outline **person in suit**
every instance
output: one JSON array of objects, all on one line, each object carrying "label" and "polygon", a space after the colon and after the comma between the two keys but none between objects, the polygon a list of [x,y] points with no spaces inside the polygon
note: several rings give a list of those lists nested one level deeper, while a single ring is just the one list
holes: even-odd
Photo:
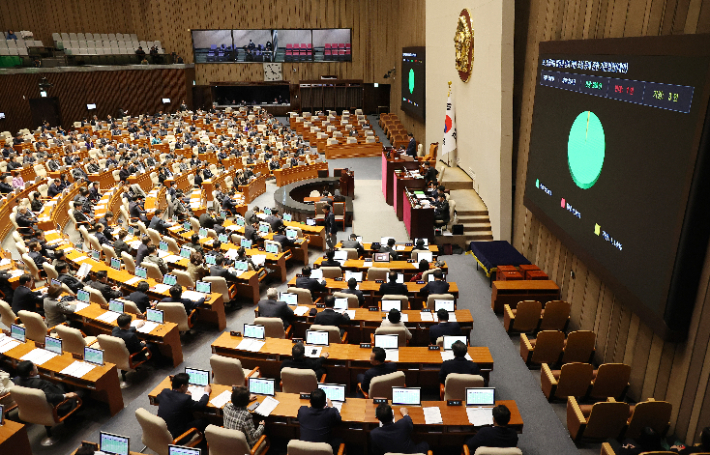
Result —
[{"label": "person in suit", "polygon": [[365,300],[363,292],[357,289],[358,281],[354,278],[350,278],[347,283],[348,288],[340,291],[341,293],[350,294],[357,296],[359,305],[362,308],[365,304]]},{"label": "person in suit", "polygon": [[[370,361],[372,368],[368,369],[365,373],[359,374],[358,373],[357,380],[364,392],[369,392],[369,387],[373,378],[383,375],[389,374],[397,371],[397,365],[393,362],[385,362],[386,358],[386,353],[384,349],[379,347],[374,347],[371,352]],[[365,397],[358,390],[358,397],[363,398]]]},{"label": "person in suit", "polygon": [[145,313],[147,309],[151,307],[150,300],[147,293],[150,288],[149,283],[145,281],[141,281],[136,285],[136,290],[127,296],[126,299],[131,301],[135,303],[141,313]]},{"label": "person in suit", "polygon": [[440,383],[445,385],[446,378],[449,374],[454,373],[462,374],[479,375],[481,370],[476,363],[466,359],[467,352],[467,345],[457,340],[452,346],[452,350],[454,355],[454,359],[447,360],[443,362],[439,374]]},{"label": "person in suit", "polygon": [[410,438],[414,428],[412,420],[408,414],[408,410],[404,407],[400,408],[402,418],[395,422],[393,410],[389,404],[380,404],[376,409],[376,416],[382,425],[373,429],[370,434],[371,445],[373,450],[373,455],[383,455],[386,453],[402,453],[407,454],[428,453],[429,447],[427,442],[416,443]]},{"label": "person in suit", "polygon": [[353,248],[357,250],[358,257],[364,256],[364,248],[357,239],[357,235],[353,233],[349,236],[349,240],[343,241],[341,247],[342,248]]},{"label": "person in suit", "polygon": [[200,242],[199,234],[196,233],[191,235],[190,243],[184,245],[202,254],[204,254],[204,250]]},{"label": "person in suit", "polygon": [[71,291],[75,293],[79,290],[84,288],[84,284],[79,280],[70,274],[68,272],[68,263],[61,261],[63,262],[59,262],[55,265],[55,269],[58,274],[58,280],[69,287]]},{"label": "person in suit", "polygon": [[430,327],[429,329],[430,339],[430,344],[435,345],[438,338],[447,335],[454,336],[462,334],[461,329],[458,322],[449,322],[449,313],[446,309],[442,308],[437,311],[439,323]]},{"label": "person in suit", "polygon": [[66,392],[61,385],[41,378],[35,364],[27,359],[18,363],[16,370],[18,378],[15,384],[24,387],[38,389],[43,391],[48,402],[54,407],[65,400],[70,400],[69,402],[61,406],[58,410],[59,417],[65,415],[77,406],[79,395],[74,392]]},{"label": "person in suit", "polygon": [[396,241],[394,238],[390,238],[387,240],[387,244],[386,246],[382,246],[379,250],[380,253],[389,253],[392,260],[396,261],[399,257],[395,247]]},{"label": "person in suit", "polygon": [[237,214],[237,210],[236,209],[237,205],[231,197],[227,196],[225,196],[222,200],[220,206],[221,204],[221,209],[226,212],[233,216]]},{"label": "person in suit", "polygon": [[274,208],[271,215],[268,215],[264,220],[269,223],[273,232],[277,232],[280,227],[284,226],[284,222],[278,214],[279,213],[278,209]]},{"label": "person in suit", "polygon": [[131,248],[125,241],[126,236],[127,238],[128,233],[125,229],[121,229],[118,234],[118,238],[113,245],[114,251],[119,259],[122,257],[122,252],[126,252],[130,255]]},{"label": "person in suit", "polygon": [[[145,342],[139,340],[136,334],[137,329],[141,328],[146,322],[140,319],[134,327],[131,326],[132,319],[130,315],[123,313],[116,319],[117,326],[112,329],[111,337],[112,336],[120,338],[125,342],[126,347],[130,354],[134,354],[141,351],[146,346]],[[136,356],[136,361],[141,361],[145,359],[145,355],[143,354]]]},{"label": "person in suit", "polygon": [[337,267],[341,269],[342,272],[341,262],[334,260],[335,251],[334,250],[330,250],[326,252],[326,260],[325,260],[321,262],[321,267]]},{"label": "person in suit", "polygon": [[412,335],[408,328],[404,324],[401,320],[401,312],[395,308],[393,308],[389,311],[387,319],[383,320],[380,327],[387,328],[403,328],[405,331],[405,336],[407,340],[411,340]]},{"label": "person in suit", "polygon": [[213,216],[214,212],[214,208],[208,206],[207,212],[200,215],[199,220],[200,227],[208,229],[214,229],[214,221]]},{"label": "person in suit", "polygon": [[415,140],[412,133],[408,131],[407,135],[409,139],[407,147],[405,153],[415,159],[416,159],[417,153],[416,141]]},{"label": "person in suit", "polygon": [[327,247],[332,250],[334,249],[337,242],[338,225],[336,221],[330,205],[327,204],[323,206],[324,220]]},{"label": "person in suit", "polygon": [[323,292],[327,290],[326,283],[325,279],[319,282],[318,279],[310,278],[311,272],[311,268],[308,266],[304,266],[302,269],[302,276],[296,278],[296,287],[310,290],[312,295],[315,292]]},{"label": "person in suit", "polygon": [[434,212],[435,220],[439,219],[443,221],[443,223],[434,223],[440,225],[446,225],[450,220],[450,212],[449,203],[443,193],[439,193],[438,197],[438,201],[434,205],[435,207]]},{"label": "person in suit", "polygon": [[211,391],[210,385],[205,386],[205,390],[206,394],[198,401],[193,400],[190,394],[188,394],[189,382],[189,375],[186,373],[176,373],[171,380],[171,389],[165,389],[156,397],[159,405],[157,414],[166,422],[167,427],[173,438],[177,438],[190,428],[196,428],[203,433],[209,422],[205,419],[200,419],[194,420],[193,415],[194,411],[203,411],[206,409]]},{"label": "person in suit", "polygon": [[49,328],[67,322],[66,314],[73,313],[76,309],[76,305],[68,301],[60,300],[60,297],[63,291],[62,287],[56,286],[50,286],[43,301],[43,306],[45,318],[45,322]]},{"label": "person in suit", "polygon": [[421,259],[419,262],[418,269],[418,273],[414,275],[413,276],[410,280],[410,282],[413,282],[422,281],[423,277],[423,274],[429,270],[430,268],[430,263],[425,259]]},{"label": "person in suit", "polygon": [[499,405],[493,408],[493,427],[481,427],[475,435],[467,440],[465,443],[468,447],[472,454],[480,447],[516,447],[518,440],[517,430],[507,427],[511,417],[510,410],[504,405]]},{"label": "person in suit", "polygon": [[[335,296],[330,295],[325,298],[325,309],[317,314],[314,321],[314,324],[329,326],[334,326],[338,327],[342,325],[350,325],[350,318],[347,313],[339,313],[334,310],[335,300]],[[343,335],[344,329],[340,328],[340,334]]]},{"label": "person in suit", "polygon": [[57,178],[55,178],[51,184],[49,186],[47,192],[47,196],[51,198],[52,198],[61,193],[63,189],[61,184],[61,180]]},{"label": "person in suit", "polygon": [[283,251],[295,244],[295,242],[287,237],[286,232],[286,228],[284,225],[280,225],[276,231],[274,231],[273,241],[278,242],[281,246]]},{"label": "person in suit", "polygon": [[137,194],[129,205],[129,213],[131,218],[137,218],[145,224],[149,224],[146,214],[145,210],[141,204],[143,197]]},{"label": "person in suit", "polygon": [[147,236],[143,236],[141,240],[141,245],[138,247],[135,259],[135,264],[140,265],[145,257],[148,255],[148,247],[152,245],[152,240]]},{"label": "person in suit", "polygon": [[193,310],[201,305],[205,302],[205,296],[196,301],[191,300],[186,298],[182,298],[182,293],[183,293],[181,285],[176,284],[169,289],[170,297],[163,298],[162,302],[169,302],[182,303],[185,308],[188,317]]},{"label": "person in suit", "polygon": [[15,289],[12,302],[12,309],[15,314],[22,310],[43,314],[43,298],[42,293],[30,290],[34,287],[35,281],[30,275],[24,274],[19,277],[18,283],[20,285]]},{"label": "person in suit", "polygon": [[320,358],[309,358],[305,356],[306,349],[312,349],[312,347],[305,347],[301,342],[294,344],[292,348],[292,358],[283,360],[280,367],[280,371],[286,368],[308,369],[313,370],[316,374],[316,378],[319,379],[326,373],[326,369],[322,365],[329,355],[326,351]]},{"label": "person in suit", "polygon": [[431,166],[428,161],[424,161],[423,164],[424,169],[423,176],[424,174],[425,183],[428,184],[432,182],[436,183],[437,179],[438,172],[435,167]]},{"label": "person in suit", "polygon": [[100,270],[94,273],[95,279],[89,282],[89,285],[93,288],[99,290],[106,301],[124,296],[117,285],[113,287],[108,284],[107,271],[105,270]]},{"label": "person in suit", "polygon": [[242,386],[235,386],[232,388],[231,401],[225,405],[223,412],[223,424],[225,428],[240,431],[245,435],[249,447],[253,447],[265,430],[265,422],[261,419],[255,429],[254,420],[252,415],[246,408],[251,400],[251,395],[246,387]]},{"label": "person in suit", "polygon": [[218,254],[215,258],[215,265],[210,268],[210,276],[222,277],[228,282],[234,282],[238,279],[237,275],[231,272],[228,268],[224,267],[225,262],[225,258],[222,254]]},{"label": "person in suit", "polygon": [[41,254],[41,247],[38,242],[33,240],[34,241],[29,242],[27,246],[29,250],[28,255],[33,261],[36,266],[39,270],[43,270],[42,265],[44,263],[49,263],[49,260]]},{"label": "person in suit", "polygon": [[147,255],[144,257],[143,262],[144,264],[146,262],[155,264],[159,269],[162,274],[165,274],[169,272],[168,267],[164,260],[157,255],[157,250],[156,246],[151,244],[147,248]]},{"label": "person in suit", "polygon": [[440,269],[433,272],[434,280],[429,282],[420,290],[420,294],[426,299],[427,296],[431,294],[444,294],[448,292],[450,286],[448,282],[443,281],[443,273]]},{"label": "person in suit", "polygon": [[379,291],[382,295],[408,295],[408,289],[406,285],[402,283],[397,283],[398,273],[394,271],[390,271],[388,275],[388,283],[381,283]]},{"label": "person in suit", "polygon": [[[99,219],[98,223],[102,224],[105,228],[110,229],[110,228],[114,223],[114,216],[113,212],[109,211],[107,211],[104,216]],[[110,236],[110,233],[106,233],[107,237]]]},{"label": "person in suit", "polygon": [[187,268],[187,272],[194,282],[201,281],[204,277],[209,275],[209,268],[202,263],[204,262],[202,254],[195,251],[190,253],[189,263]]},{"label": "person in suit", "polygon": [[258,221],[251,224],[245,224],[245,232],[244,236],[246,240],[251,240],[255,246],[258,242],[260,238],[258,227]]},{"label": "person in suit", "polygon": [[94,226],[96,226],[96,230],[95,235],[100,245],[106,245],[111,246],[112,244],[111,240],[108,237],[106,229],[105,225],[101,224],[102,223],[98,223]]},{"label": "person in suit", "polygon": [[332,438],[332,431],[342,420],[338,409],[333,407],[331,400],[327,398],[326,393],[321,389],[317,388],[310,393],[310,406],[301,406],[298,411],[297,416],[300,427],[300,440],[304,441],[313,442],[329,443],[333,448],[333,453],[337,453],[341,441]]},{"label": "person in suit", "polygon": [[156,209],[153,217],[149,225],[149,228],[154,229],[162,235],[168,235],[168,229],[171,225],[171,224],[161,219],[161,215],[164,213],[164,209]]},{"label": "person in suit", "polygon": [[291,308],[285,302],[277,300],[278,298],[278,292],[276,288],[268,288],[266,295],[267,299],[259,301],[258,306],[258,311],[259,317],[270,317],[281,318],[285,329],[287,329],[291,324],[294,314]]}]

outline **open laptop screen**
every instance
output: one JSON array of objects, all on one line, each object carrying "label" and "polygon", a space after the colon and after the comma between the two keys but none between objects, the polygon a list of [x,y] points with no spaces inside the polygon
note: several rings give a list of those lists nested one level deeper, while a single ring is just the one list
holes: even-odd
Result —
[{"label": "open laptop screen", "polygon": [[392,404],[395,405],[412,405],[417,406],[421,405],[421,389],[418,387],[392,387],[392,397],[393,395]]},{"label": "open laptop screen", "polygon": [[274,396],[275,394],[275,379],[259,378],[255,378],[251,377],[253,378],[249,378],[249,392],[254,394]]},{"label": "open laptop screen", "polygon": [[116,435],[108,433],[100,432],[100,438],[99,447],[101,451],[107,454],[120,455],[129,455],[129,438],[127,437]]},{"label": "open laptop screen", "polygon": [[325,391],[326,397],[332,401],[343,402],[345,401],[345,385],[337,384],[323,384],[319,383],[318,388]]},{"label": "open laptop screen", "polygon": [[189,376],[189,384],[199,386],[207,386],[209,383],[209,375],[210,375],[209,371],[191,368],[186,367],[185,371]]},{"label": "open laptop screen", "polygon": [[399,338],[397,334],[375,334],[375,347],[380,347],[384,349],[396,349],[399,347],[398,338]]},{"label": "open laptop screen", "polygon": [[443,338],[443,344],[444,350],[451,350],[452,346],[455,342],[460,341],[465,345],[467,345],[467,338],[464,334],[464,336],[456,336],[444,335]]},{"label": "open laptop screen", "polygon": [[323,346],[329,346],[329,333],[326,331],[306,330],[306,344],[312,345]]},{"label": "open laptop screen", "polygon": [[495,388],[491,387],[476,387],[472,388],[466,388],[466,406],[491,406],[495,404]]},{"label": "open laptop screen", "polygon": [[265,330],[264,326],[260,325],[248,324],[244,323],[244,337],[249,338],[253,338],[263,340],[265,339]]}]

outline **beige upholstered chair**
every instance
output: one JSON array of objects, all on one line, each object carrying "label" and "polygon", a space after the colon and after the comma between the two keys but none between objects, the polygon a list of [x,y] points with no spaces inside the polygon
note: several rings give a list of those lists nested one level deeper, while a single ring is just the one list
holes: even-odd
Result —
[{"label": "beige upholstered chair", "polygon": [[356,260],[359,258],[357,249],[353,248],[342,248],[338,251],[343,251],[347,252],[347,260]]},{"label": "beige upholstered chair", "polygon": [[125,381],[127,372],[136,370],[138,366],[146,362],[151,357],[150,352],[146,346],[141,351],[131,354],[126,347],[124,340],[118,337],[102,334],[97,337],[100,345],[104,352],[104,361],[115,364],[120,371],[122,378],[122,388],[126,387]]},{"label": "beige upholstered chair", "polygon": [[84,347],[91,346],[95,348],[100,348],[93,345],[98,341],[97,337],[89,336],[85,336],[80,330],[61,323],[54,328],[57,334],[62,340],[62,347],[64,351],[76,354],[84,354]]},{"label": "beige upholstered chair", "polygon": [[578,442],[583,438],[600,440],[618,437],[626,425],[630,409],[628,404],[623,402],[617,402],[612,398],[608,398],[606,402],[598,402],[592,405],[579,405],[575,397],[568,397],[567,406],[567,426],[573,441]]},{"label": "beige upholstered chair", "polygon": [[381,267],[370,267],[368,270],[366,279],[368,281],[381,280],[387,281],[390,270],[389,268]]},{"label": "beige upholstered chair", "polygon": [[121,259],[116,255],[114,248],[111,246],[106,244],[102,244],[104,245],[101,245],[101,251],[103,252],[105,260],[105,264],[110,266],[111,260],[111,258]]},{"label": "beige upholstered chair", "polygon": [[28,254],[22,254],[21,257],[25,265],[29,270],[32,277],[37,281],[39,281],[43,279],[38,268],[33,260],[29,256]]},{"label": "beige upholstered chair", "polygon": [[180,247],[175,240],[169,237],[165,236],[163,239],[168,245],[168,251],[173,254],[179,254],[180,250]]},{"label": "beige upholstered chair", "polygon": [[406,329],[403,327],[390,327],[386,326],[384,327],[378,327],[372,336],[373,344],[374,342],[374,335],[378,335],[393,334],[398,336],[398,346],[401,347],[407,346]]},{"label": "beige upholstered chair", "polygon": [[157,416],[152,414],[143,408],[139,408],[135,412],[136,417],[142,429],[142,436],[141,441],[146,447],[160,455],[168,455],[169,451],[168,446],[171,444],[177,444],[191,447],[195,447],[203,440],[203,436],[196,428],[192,428],[177,438],[173,439],[164,420]]},{"label": "beige upholstered chair", "polygon": [[194,288],[195,283],[190,275],[185,271],[177,269],[174,269],[170,272],[175,275],[177,280],[177,284],[185,287]]},{"label": "beige upholstered chair", "polygon": [[[479,447],[473,455],[523,455],[522,450],[516,447],[509,448],[486,447]],[[468,446],[464,445],[464,455],[470,455],[470,452],[468,450]]]},{"label": "beige upholstered chair", "polygon": [[10,304],[3,300],[0,300],[0,322],[8,328],[18,320],[17,315],[13,311]]},{"label": "beige upholstered chair", "polygon": [[287,455],[343,455],[345,450],[345,444],[341,443],[337,454],[333,454],[333,449],[331,445],[327,443],[320,443],[303,441],[295,439],[291,439],[287,446]]},{"label": "beige upholstered chair", "polygon": [[527,365],[539,365],[543,363],[552,364],[557,363],[563,350],[565,342],[565,337],[563,332],[558,330],[546,330],[538,333],[536,339],[529,339],[527,335],[523,333],[520,337],[520,354]]},{"label": "beige upholstered chair", "polygon": [[357,296],[349,293],[334,292],[333,295],[336,299],[342,298],[346,298],[348,301],[348,308],[359,308],[359,300]]},{"label": "beige upholstered chair", "polygon": [[42,316],[34,312],[23,310],[21,310],[17,313],[26,330],[26,338],[37,342],[44,343],[45,336],[49,334],[49,330]]},{"label": "beige upholstered chair", "polygon": [[102,250],[102,246],[99,242],[97,237],[96,236],[92,234],[88,234],[89,244],[91,248],[92,249],[101,252]]},{"label": "beige upholstered chair", "polygon": [[226,279],[222,277],[215,277],[207,276],[203,278],[203,281],[212,283],[211,287],[211,291],[214,293],[221,294],[227,303],[237,297],[237,288],[235,284],[228,285]]},{"label": "beige upholstered chair", "polygon": [[313,305],[314,303],[310,290],[292,287],[288,288],[287,292],[291,294],[296,294],[298,297],[298,305]]},{"label": "beige upholstered chair", "polygon": [[[281,370],[281,384],[282,392],[289,393],[309,393],[317,388],[318,384],[318,378],[313,370],[300,369],[287,367]],[[321,381],[325,381],[325,375],[322,376]]]},{"label": "beige upholstered chair", "polygon": [[230,455],[239,454],[262,455],[266,453],[269,449],[270,445],[268,438],[264,434],[259,438],[253,447],[249,447],[247,440],[243,432],[213,425],[208,425],[205,431],[205,437],[209,446],[209,451],[210,455]]},{"label": "beige upholstered chair", "polygon": [[342,338],[340,334],[340,328],[336,326],[315,324],[310,325],[310,330],[320,331],[324,331],[328,332],[329,338],[329,344],[346,344],[348,336],[347,332],[343,332]]},{"label": "beige upholstered chair", "polygon": [[446,378],[445,384],[440,384],[440,400],[465,400],[465,389],[471,387],[485,387],[485,381],[483,377],[479,375],[460,374],[456,373],[449,373]]},{"label": "beige upholstered chair", "polygon": [[547,363],[542,363],[541,380],[541,384],[543,392],[547,399],[551,401],[555,398],[565,399],[570,396],[575,397],[582,397],[586,395],[589,389],[593,376],[593,367],[591,364],[574,362],[562,366],[561,370],[551,370]]},{"label": "beige upholstered chair", "polygon": [[146,229],[148,235],[151,239],[153,243],[156,247],[157,248],[161,241],[162,240],[160,234],[157,230],[151,228],[147,228],[147,231]]},{"label": "beige upholstered chair", "polygon": [[362,388],[360,382],[357,387],[366,398],[386,398],[390,400],[392,399],[392,387],[405,387],[405,376],[404,372],[398,371],[389,374],[383,375],[373,378],[370,383],[369,392],[366,393]]},{"label": "beige upholstered chair", "polygon": [[320,270],[322,271],[323,277],[324,279],[329,278],[339,278],[343,276],[342,268],[338,267],[331,267],[325,266],[327,267],[321,267]]},{"label": "beige upholstered chair", "polygon": [[129,300],[122,300],[124,304],[124,312],[126,313],[135,314],[137,315],[142,314],[136,303]]},{"label": "beige upholstered chair", "polygon": [[46,275],[48,280],[55,279],[59,278],[58,277],[58,273],[53,265],[48,262],[44,262],[42,265],[44,271]]},{"label": "beige upholstered chair", "polygon": [[65,415],[59,416],[58,411],[59,407],[73,399],[65,400],[53,407],[47,400],[45,394],[41,389],[30,388],[14,385],[11,390],[11,396],[18,407],[19,418],[25,422],[45,426],[47,437],[40,442],[44,446],[51,446],[59,440],[52,436],[51,430],[53,426],[63,421],[79,409],[82,403],[78,397],[77,406]]},{"label": "beige upholstered chair", "polygon": [[106,307],[108,303],[103,296],[100,291],[90,286],[84,286],[84,290],[90,293],[90,301]]},{"label": "beige upholstered chair", "polygon": [[276,317],[258,317],[254,319],[254,324],[263,325],[265,330],[265,336],[269,338],[288,338],[290,335],[290,331],[284,331],[283,319]]},{"label": "beige upholstered chair", "polygon": [[165,302],[160,302],[156,307],[156,309],[164,311],[165,321],[174,323],[178,325],[178,330],[181,332],[187,332],[193,327],[195,318],[197,314],[197,309],[193,310],[189,316],[186,312],[185,306],[181,303]]},{"label": "beige upholstered chair", "polygon": [[250,376],[259,377],[259,368],[257,367],[252,370],[244,369],[239,359],[218,355],[215,354],[210,357],[210,365],[212,370],[213,380],[213,384],[230,385],[245,385]]},{"label": "beige upholstered chair", "polygon": [[409,297],[405,295],[401,295],[387,294],[382,297],[382,301],[388,300],[393,301],[391,300],[396,300],[400,301],[402,310],[406,310],[410,309],[409,298]]},{"label": "beige upholstered chair", "polygon": [[132,274],[135,274],[135,262],[133,256],[132,256],[128,253],[124,251],[121,253],[121,257],[125,266],[126,271],[127,271]]},{"label": "beige upholstered chair", "polygon": [[140,266],[146,268],[147,277],[162,282],[163,278],[163,274],[157,264],[153,263],[149,261],[143,260]]}]

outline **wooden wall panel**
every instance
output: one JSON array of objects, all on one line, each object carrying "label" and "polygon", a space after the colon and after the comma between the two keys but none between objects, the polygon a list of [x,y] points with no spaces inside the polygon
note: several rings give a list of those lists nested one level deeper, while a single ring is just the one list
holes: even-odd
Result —
[{"label": "wooden wall panel", "polygon": [[571,329],[594,329],[597,334],[596,362],[625,362],[632,366],[630,397],[636,401],[653,397],[673,404],[672,431],[689,443],[697,441],[697,433],[704,427],[710,425],[710,253],[707,253],[687,341],[680,343],[664,342],[639,320],[585,264],[568,251],[524,206],[522,201],[529,148],[539,42],[549,40],[609,38],[632,36],[647,36],[710,32],[710,0],[531,0],[526,23],[517,23],[516,27],[526,27],[526,54],[516,54],[516,72],[523,72],[521,93],[515,100],[515,111],[520,120],[516,141],[516,192],[514,202],[514,245],[530,259],[534,261],[560,285],[562,297],[571,302]]}]

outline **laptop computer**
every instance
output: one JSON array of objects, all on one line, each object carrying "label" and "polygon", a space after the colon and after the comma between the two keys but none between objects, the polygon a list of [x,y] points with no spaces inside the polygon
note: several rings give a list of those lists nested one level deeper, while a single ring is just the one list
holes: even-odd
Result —
[{"label": "laptop computer", "polygon": [[444,350],[451,350],[452,346],[455,342],[460,341],[465,345],[468,346],[468,340],[466,336],[465,335],[459,336],[444,335],[443,338],[443,344]]},{"label": "laptop computer", "polygon": [[431,252],[421,252],[417,253],[417,261],[420,262],[423,260],[428,260],[426,261],[430,263],[433,262],[433,253]]},{"label": "laptop computer", "polygon": [[201,449],[175,445],[170,444],[169,447],[168,455],[201,455]]},{"label": "laptop computer", "polygon": [[454,300],[442,299],[435,299],[435,311],[437,311],[442,308],[448,310],[446,311],[451,312],[455,311],[455,309]]},{"label": "laptop computer", "polygon": [[78,290],[76,296],[78,301],[85,303],[90,303],[90,294],[88,291],[82,290]]},{"label": "laptop computer", "polygon": [[164,322],[164,315],[163,310],[152,309],[148,308],[146,311],[146,317],[147,321],[152,322],[159,324],[163,324]]},{"label": "laptop computer", "polygon": [[268,234],[270,229],[270,225],[267,223],[260,223],[259,228],[259,232],[261,233]]},{"label": "laptop computer", "polygon": [[397,311],[402,311],[402,302],[399,300],[390,300],[382,298],[384,299],[381,302],[382,307],[380,308],[384,312],[388,312],[393,308],[399,310]]},{"label": "laptop computer", "polygon": [[283,214],[283,221],[288,222],[292,221],[292,215],[288,213],[284,213],[286,214]]},{"label": "laptop computer", "polygon": [[62,355],[63,351],[62,348],[62,338],[56,338],[49,336],[45,336],[45,350],[52,352],[58,355]]},{"label": "laptop computer", "polygon": [[306,220],[306,224],[309,226],[316,226],[316,220],[312,218],[307,218]]},{"label": "laptop computer", "polygon": [[292,229],[286,229],[286,235],[287,239],[294,241],[298,239],[298,232]]},{"label": "laptop computer", "polygon": [[280,293],[279,300],[280,300],[292,306],[297,306],[298,304],[298,297],[296,294],[286,293]]},{"label": "laptop computer", "polygon": [[135,268],[135,275],[141,278],[146,279],[147,279],[147,269],[143,267],[137,266]]},{"label": "laptop computer", "polygon": [[163,278],[163,284],[173,286],[177,284],[177,276],[172,274],[165,274]]},{"label": "laptop computer", "polygon": [[385,252],[386,253],[379,253],[379,252],[373,254],[373,261],[376,262],[390,262],[390,254]]},{"label": "laptop computer", "polygon": [[351,278],[355,278],[357,282],[362,282],[363,280],[363,272],[359,271],[360,272],[356,272],[347,270],[345,272],[345,281],[347,281]]},{"label": "laptop computer", "polygon": [[160,241],[159,245],[159,249],[167,252],[169,248],[167,242],[163,241]]},{"label": "laptop computer", "polygon": [[26,340],[26,332],[25,328],[18,325],[13,324],[11,327],[11,337],[19,341],[24,343]]},{"label": "laptop computer", "polygon": [[245,219],[241,216],[237,216],[236,219],[236,224],[241,227],[245,226]]},{"label": "laptop computer", "polygon": [[211,294],[211,282],[199,281],[196,282],[195,291],[197,292],[205,294]]},{"label": "laptop computer", "polygon": [[325,346],[329,346],[329,332],[326,331],[308,330],[306,332],[306,337],[305,341],[307,345]]},{"label": "laptop computer", "polygon": [[229,237],[225,234],[219,234],[218,236],[218,240],[223,243],[228,243],[229,241]]},{"label": "laptop computer", "polygon": [[104,364],[104,351],[99,349],[95,349],[87,346],[84,349],[84,361],[90,363],[101,366],[105,365]]},{"label": "laptop computer", "polygon": [[208,236],[208,232],[206,228],[200,228],[198,232],[198,233],[199,238],[205,238]]},{"label": "laptop computer", "polygon": [[418,387],[392,387],[392,405],[415,406],[421,406],[421,389]]},{"label": "laptop computer", "polygon": [[99,439],[99,450],[107,454],[118,455],[129,455],[129,438],[123,436],[102,432],[100,432]]},{"label": "laptop computer", "polygon": [[334,304],[334,310],[337,311],[344,311],[348,309],[348,299],[346,298],[336,298]]},{"label": "laptop computer", "polygon": [[92,249],[91,251],[90,249],[90,257],[94,260],[96,261],[100,261],[101,257],[101,252]]},{"label": "laptop computer", "polygon": [[275,396],[275,379],[263,378],[255,378],[251,377],[253,378],[249,378],[249,392],[260,395]]},{"label": "laptop computer", "polygon": [[239,245],[245,248],[245,249],[249,249],[252,248],[253,243],[251,240],[247,240],[245,239],[241,241],[241,245]]},{"label": "laptop computer", "polygon": [[263,211],[265,215],[272,215],[272,209],[268,207],[265,207]]},{"label": "laptop computer", "polygon": [[245,323],[244,325],[243,336],[246,338],[251,338],[261,340],[265,340],[265,329],[263,325],[258,325]]},{"label": "laptop computer", "polygon": [[269,253],[276,254],[278,254],[279,253],[279,249],[277,245],[273,243],[266,243],[265,246],[265,251]]},{"label": "laptop computer", "polygon": [[124,313],[124,302],[115,299],[111,299],[109,302],[108,307],[109,311],[120,313]]},{"label": "laptop computer", "polygon": [[388,240],[391,238],[394,239],[394,237],[381,237],[380,242],[380,243],[382,246],[386,246],[388,244]]},{"label": "laptop computer", "polygon": [[120,271],[121,269],[121,260],[116,258],[111,258],[110,261],[110,267],[114,269],[115,270]]},{"label": "laptop computer", "polygon": [[203,387],[209,385],[210,381],[210,372],[205,370],[197,369],[186,367],[185,370],[189,377],[189,381],[188,382],[190,385],[203,386]]},{"label": "laptop computer", "polygon": [[180,256],[183,258],[188,258],[189,260],[192,251],[190,248],[186,247],[183,246],[180,251]]},{"label": "laptop computer", "polygon": [[345,396],[346,386],[342,384],[319,383],[318,388],[322,390],[326,393],[326,397],[332,401],[337,402],[345,402]]},{"label": "laptop computer", "polygon": [[205,260],[206,264],[211,265],[216,265],[216,255],[212,254],[206,254],[205,256]]},{"label": "laptop computer", "polygon": [[495,387],[473,387],[465,389],[466,403],[467,406],[495,406]]},{"label": "laptop computer", "polygon": [[399,346],[398,338],[399,340],[399,335],[395,334],[374,334],[375,342],[375,347],[379,347],[385,349],[397,349]]}]

